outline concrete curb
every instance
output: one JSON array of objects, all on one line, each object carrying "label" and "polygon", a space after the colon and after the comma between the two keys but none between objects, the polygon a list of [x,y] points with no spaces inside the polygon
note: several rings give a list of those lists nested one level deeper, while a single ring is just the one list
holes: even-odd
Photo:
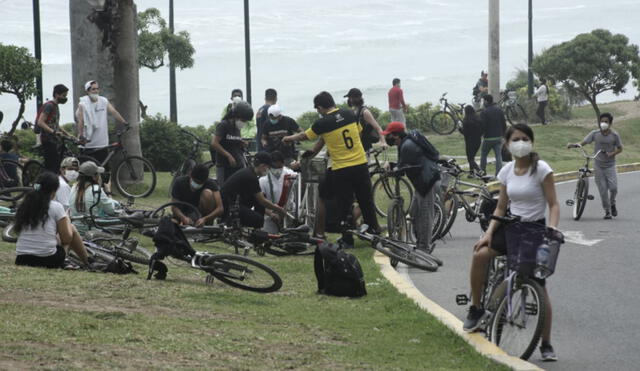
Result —
[{"label": "concrete curb", "polygon": [[414,301],[419,307],[432,315],[472,346],[476,351],[489,358],[514,370],[524,371],[543,370],[531,363],[509,355],[492,343],[485,339],[483,335],[478,333],[467,333],[462,330],[463,323],[452,314],[425,296],[409,281],[395,270],[389,263],[389,258],[377,252],[374,256],[375,262],[379,265],[382,273],[389,282],[400,292],[404,294]]},{"label": "concrete curb", "polygon": [[[385,256],[377,252],[374,256],[374,260],[380,267],[382,273],[389,282],[400,292],[404,294],[414,301],[419,307],[432,315],[472,346],[481,354],[499,363],[518,371],[543,370],[534,364],[509,355],[478,333],[467,333],[462,330],[463,323],[455,316],[424,295],[408,280],[394,269],[389,263],[389,259]],[[554,176],[556,182],[562,182],[579,178],[577,170],[569,172],[559,173]],[[621,173],[640,170],[640,163],[625,164],[617,165],[617,171]],[[493,182],[488,184],[491,190],[499,188],[499,182]]]}]

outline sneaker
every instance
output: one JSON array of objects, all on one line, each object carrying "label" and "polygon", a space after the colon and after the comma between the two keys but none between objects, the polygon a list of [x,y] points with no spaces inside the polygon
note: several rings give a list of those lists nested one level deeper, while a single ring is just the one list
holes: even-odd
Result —
[{"label": "sneaker", "polygon": [[605,214],[604,218],[602,218],[608,220],[612,219],[612,216],[610,212],[608,210]]},{"label": "sneaker", "polygon": [[612,204],[611,207],[611,214],[613,217],[617,217],[618,216],[617,209],[615,204]]},{"label": "sneaker", "polygon": [[546,362],[557,361],[557,357],[552,346],[548,343],[544,344],[544,343],[540,346],[541,358],[542,356],[542,361]]},{"label": "sneaker", "polygon": [[468,314],[463,326],[463,330],[466,332],[472,332],[479,328],[485,318],[486,319],[489,313],[483,309],[474,307],[476,306],[471,305],[469,309]]}]

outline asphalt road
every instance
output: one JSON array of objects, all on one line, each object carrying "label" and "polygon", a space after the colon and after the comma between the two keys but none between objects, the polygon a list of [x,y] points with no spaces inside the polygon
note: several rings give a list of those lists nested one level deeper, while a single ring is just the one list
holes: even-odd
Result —
[{"label": "asphalt road", "polygon": [[[559,358],[559,362],[540,362],[540,354],[537,350],[529,360],[544,368],[550,370],[638,370],[640,366],[640,226],[640,172],[619,174],[618,217],[613,220],[602,220],[604,214],[593,178],[590,182],[590,192],[596,199],[587,203],[583,217],[578,221],[572,220],[570,207],[564,205],[564,201],[572,196],[575,186],[575,181],[558,184],[557,189],[561,210],[559,229],[565,232],[566,242],[562,247],[555,273],[547,282],[553,308],[552,342]],[[455,294],[469,293],[469,269],[473,244],[481,234],[479,225],[466,222],[463,213],[459,213],[450,235],[437,246],[434,254],[442,259],[445,265],[433,274],[412,269],[405,270],[417,288],[427,296],[462,320],[466,317],[467,306],[456,306]]]}]

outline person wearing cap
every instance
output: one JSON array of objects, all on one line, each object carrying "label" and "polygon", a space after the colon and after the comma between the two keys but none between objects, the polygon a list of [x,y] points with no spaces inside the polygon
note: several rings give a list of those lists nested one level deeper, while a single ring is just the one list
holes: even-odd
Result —
[{"label": "person wearing cap", "polygon": [[[222,117],[223,121],[227,117],[230,112],[235,105],[240,102],[244,102],[243,95],[243,91],[238,88],[232,90],[231,95],[231,100],[223,110]],[[241,130],[241,137],[247,139],[252,139],[256,137],[257,133],[256,125],[252,115],[252,118],[246,121]]]},{"label": "person wearing cap", "polygon": [[[371,181],[368,169],[366,156],[360,138],[361,126],[356,122],[356,118],[351,110],[336,108],[335,102],[330,93],[323,91],[314,97],[314,107],[321,116],[307,131],[282,138],[284,143],[290,143],[305,140],[314,140],[320,138],[326,145],[332,161],[332,184],[340,209],[340,220],[346,223],[354,195],[362,211],[364,222],[374,234],[380,232],[375,211]],[[348,245],[352,245],[353,237],[345,232],[342,237],[343,242]]]},{"label": "person wearing cap", "polygon": [[237,171],[245,166],[244,154],[247,144],[242,138],[241,131],[253,117],[253,110],[249,103],[242,101],[233,104],[231,111],[228,111],[222,121],[217,124],[211,143],[210,150],[212,160],[215,160],[216,166],[216,178],[219,185],[224,184],[225,180]]},{"label": "person wearing cap", "polygon": [[270,153],[277,151],[281,152],[285,159],[285,164],[289,164],[296,159],[297,155],[294,143],[283,143],[282,138],[302,131],[297,123],[293,118],[283,115],[279,105],[271,105],[268,110],[268,121],[263,129],[262,143],[265,150]]},{"label": "person wearing cap", "polygon": [[68,89],[65,85],[59,84],[53,87],[53,99],[49,100],[41,107],[37,116],[36,127],[41,152],[44,159],[44,168],[54,174],[58,173],[61,160],[58,147],[59,147],[58,135],[64,135],[74,139],[74,137],[59,126],[60,116],[59,105],[67,102]]},{"label": "person wearing cap", "polygon": [[[106,194],[100,185],[101,181],[101,175],[105,172],[105,168],[98,166],[94,161],[86,161],[79,166],[79,173],[78,182],[72,187],[70,197],[70,213],[72,217],[92,214],[97,217],[112,216],[116,214],[116,208],[119,204]],[[84,229],[82,223],[73,223],[80,229]]]},{"label": "person wearing cap", "polygon": [[241,226],[257,228],[263,228],[265,209],[269,209],[274,211],[284,218],[285,210],[267,199],[261,190],[258,178],[266,175],[271,165],[272,160],[270,155],[265,152],[258,152],[254,157],[252,166],[243,169],[238,171],[228,178],[222,187],[221,192],[224,208],[224,219],[226,223],[234,223],[230,218],[235,212],[234,207],[236,201],[240,202],[238,211]]},{"label": "person wearing cap", "polygon": [[198,227],[211,223],[223,213],[223,206],[217,182],[209,177],[209,167],[204,164],[197,164],[192,170],[190,174],[182,176],[177,178],[172,189],[172,201],[184,202],[191,205],[201,213],[197,218],[194,214],[193,210],[187,207],[177,207],[175,206],[171,209],[182,225],[194,225]]},{"label": "person wearing cap", "polygon": [[399,78],[394,78],[392,81],[392,87],[388,92],[389,112],[390,112],[392,121],[396,121],[400,122],[405,123],[405,113],[407,112],[408,108],[404,100],[403,94],[403,90],[401,88],[401,82]]},{"label": "person wearing cap", "polygon": [[265,150],[262,141],[262,137],[264,133],[264,129],[267,125],[269,121],[268,112],[269,107],[277,103],[277,92],[274,88],[270,88],[265,90],[265,104],[257,110],[255,119],[257,128],[256,140],[258,152]]},{"label": "person wearing cap", "polygon": [[[111,114],[117,121],[124,125],[128,125],[127,121],[120,114],[105,97],[99,95],[100,89],[97,81],[91,80],[85,83],[84,88],[87,95],[80,97],[78,107],[76,112],[77,124],[77,131],[81,143],[85,144],[82,153],[96,159],[98,163],[102,164],[109,154],[108,150],[109,142],[108,121],[107,114]],[[103,177],[104,183],[109,184],[109,177],[105,174]],[[106,165],[108,171],[108,164],[104,164]]]},{"label": "person wearing cap", "polygon": [[353,88],[343,97],[347,98],[347,105],[352,108],[356,116],[356,121],[362,126],[361,139],[364,150],[367,151],[372,148],[372,144],[380,141],[384,145],[381,134],[382,130],[380,126],[369,109],[364,104],[362,93],[358,88]]},{"label": "person wearing cap", "polygon": [[70,206],[71,183],[76,181],[79,175],[78,168],[79,170],[79,162],[77,158],[73,157],[67,157],[61,162],[59,174],[59,187],[56,193],[55,200],[61,203],[66,211],[68,211]]},{"label": "person wearing cap", "polygon": [[433,160],[428,158],[423,149],[413,138],[417,135],[423,135],[414,130],[410,136],[406,131],[404,124],[398,121],[389,123],[386,129],[382,132],[388,145],[393,146],[398,146],[398,169],[410,166],[419,166],[419,168],[407,170],[407,175],[415,190],[411,204],[410,211],[417,239],[416,248],[430,253],[434,247],[431,245],[434,214],[434,197],[435,184],[439,179],[439,174],[437,166]]}]

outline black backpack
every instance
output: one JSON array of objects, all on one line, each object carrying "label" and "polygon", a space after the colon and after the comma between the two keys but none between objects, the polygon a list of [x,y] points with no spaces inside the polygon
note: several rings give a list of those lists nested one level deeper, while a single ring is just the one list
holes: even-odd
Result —
[{"label": "black backpack", "polygon": [[158,227],[153,236],[153,240],[157,251],[150,257],[149,270],[147,278],[149,280],[154,272],[157,273],[153,276],[157,279],[165,279],[168,271],[167,267],[161,262],[165,257],[170,256],[180,259],[189,258],[194,256],[196,252],[191,246],[179,225],[174,222],[170,217],[166,216],[159,221]]},{"label": "black backpack", "polygon": [[409,130],[408,135],[411,140],[422,148],[424,155],[432,161],[439,161],[439,152],[424,135],[417,130]]},{"label": "black backpack", "polygon": [[347,253],[338,245],[324,242],[315,249],[314,267],[318,285],[318,293],[336,296],[361,297],[367,294],[362,269],[356,257],[351,254]]}]

